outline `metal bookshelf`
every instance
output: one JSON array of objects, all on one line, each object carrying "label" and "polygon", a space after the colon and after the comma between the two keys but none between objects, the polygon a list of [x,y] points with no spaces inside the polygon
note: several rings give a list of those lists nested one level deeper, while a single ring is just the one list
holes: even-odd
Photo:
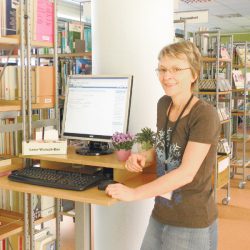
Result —
[{"label": "metal bookshelf", "polygon": [[[202,55],[202,62],[201,71],[196,94],[203,99],[214,105],[219,113],[222,106],[226,111],[226,117],[220,116],[224,119],[221,119],[222,132],[221,137],[227,139],[228,145],[231,145],[231,114],[232,92],[232,68],[233,46],[233,35],[223,35],[218,31],[199,31],[194,34],[194,42],[199,49]],[[215,200],[217,200],[217,189],[226,188],[227,192],[226,197],[222,199],[222,204],[228,205],[230,200],[230,154],[218,154],[216,161],[216,166],[214,170],[213,180],[214,182],[214,192]],[[201,84],[202,80],[207,80],[214,83],[214,86],[205,88],[201,88]],[[220,168],[220,163],[225,159],[229,162],[226,168],[222,170]],[[227,56],[221,56],[221,49],[225,47],[228,53]]]},{"label": "metal bookshelf", "polygon": [[[233,109],[232,113],[233,119],[233,133],[232,137],[233,147],[233,159],[231,165],[232,170],[231,177],[233,178],[235,174],[242,176],[238,186],[242,189],[245,188],[246,182],[248,180],[250,180],[250,176],[246,176],[246,168],[250,168],[250,159],[247,159],[246,154],[246,150],[247,144],[250,140],[250,136],[247,132],[248,125],[247,124],[247,120],[250,116],[250,111],[248,107],[249,99],[249,95],[250,85],[247,81],[247,72],[250,67],[250,62],[248,58],[248,52],[250,49],[250,42],[234,42],[235,56],[235,63],[233,67],[238,70],[243,70],[242,75],[244,78],[242,79],[243,83],[242,88],[238,89],[236,88],[233,92]],[[237,87],[237,83],[235,81],[234,85]],[[241,128],[239,128],[239,123],[241,123]]]},{"label": "metal bookshelf", "polygon": [[[22,136],[23,140],[28,140],[32,139],[32,132],[34,128],[48,126],[52,126],[59,128],[58,94],[55,90],[55,101],[53,104],[33,104],[31,97],[31,48],[50,47],[54,48],[53,62],[55,70],[58,68],[57,41],[57,7],[56,0],[54,0],[54,43],[32,41],[31,14],[31,6],[32,0],[20,0],[20,16],[18,16],[20,25],[20,35],[0,37],[0,49],[9,51],[9,55],[14,48],[18,48],[20,51],[20,57],[22,100],[0,100],[0,119],[10,118],[15,119],[14,124],[0,124],[0,133],[12,133],[17,134],[18,131],[22,131]],[[35,250],[34,231],[35,224],[44,222],[45,220],[34,221],[33,200],[33,194],[24,193],[24,214],[19,216],[17,222],[13,222],[8,218],[4,226],[1,226],[0,237],[2,239],[18,233],[24,233],[24,250]],[[60,200],[56,199],[56,243],[57,249],[59,249],[60,243],[60,234],[59,236],[60,228]],[[40,114],[42,114],[45,109],[54,109],[54,117],[49,117],[45,118],[41,115],[39,121],[35,122],[32,121],[32,115],[35,109]],[[57,70],[54,71],[55,88],[57,91]],[[22,123],[17,123],[16,118],[21,115],[22,117]],[[27,160],[23,160],[22,165],[27,166],[31,163]],[[14,221],[16,217],[9,213],[11,217]],[[1,211],[0,212],[5,215],[8,211]],[[18,150],[15,150],[14,154],[18,154]],[[13,166],[17,169],[17,165]],[[0,171],[6,170],[5,168]]]}]

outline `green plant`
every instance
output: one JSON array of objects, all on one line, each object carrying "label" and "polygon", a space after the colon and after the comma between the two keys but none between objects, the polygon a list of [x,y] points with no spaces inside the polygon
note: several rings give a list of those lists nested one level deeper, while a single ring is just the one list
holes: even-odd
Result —
[{"label": "green plant", "polygon": [[141,144],[142,151],[143,150],[148,150],[154,146],[155,140],[155,132],[151,129],[146,127],[141,129],[141,132],[137,133],[136,136],[136,142]]}]

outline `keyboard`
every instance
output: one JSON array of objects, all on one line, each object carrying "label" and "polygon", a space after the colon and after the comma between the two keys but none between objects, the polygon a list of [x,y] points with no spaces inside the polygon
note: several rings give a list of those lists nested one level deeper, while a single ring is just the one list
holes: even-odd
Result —
[{"label": "keyboard", "polygon": [[55,188],[64,189],[69,190],[82,191],[94,186],[97,186],[100,181],[104,179],[104,176],[101,174],[88,174],[76,172],[67,172],[69,171],[51,169],[38,167],[28,167],[21,169],[12,171],[12,172],[8,177],[10,180],[29,184],[44,186]]}]

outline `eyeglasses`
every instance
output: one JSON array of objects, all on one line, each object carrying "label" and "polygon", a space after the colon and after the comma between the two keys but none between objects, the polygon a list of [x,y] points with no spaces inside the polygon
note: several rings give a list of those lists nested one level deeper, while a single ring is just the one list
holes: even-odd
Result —
[{"label": "eyeglasses", "polygon": [[190,67],[186,68],[180,68],[175,67],[171,68],[168,68],[170,69],[164,68],[160,68],[160,69],[158,68],[155,70],[157,74],[159,77],[163,77],[165,74],[166,73],[168,72],[173,75],[177,75],[180,72],[185,70],[190,69]]}]

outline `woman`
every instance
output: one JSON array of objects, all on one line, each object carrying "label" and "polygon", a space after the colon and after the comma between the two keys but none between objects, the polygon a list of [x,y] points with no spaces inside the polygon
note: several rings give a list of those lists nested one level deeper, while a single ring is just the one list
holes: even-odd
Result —
[{"label": "woman", "polygon": [[[201,57],[197,48],[193,43],[185,41],[167,46],[160,51],[158,68],[156,70],[165,94],[158,102],[157,113],[157,132],[156,149],[157,171],[158,178],[150,183],[134,188],[130,188],[120,184],[109,185],[106,190],[107,194],[120,200],[129,201],[155,197],[155,204],[141,248],[143,250],[155,249],[180,250],[217,250],[217,213],[216,206],[213,196],[211,177],[215,162],[217,145],[220,131],[220,122],[215,108],[209,104],[192,95],[192,90],[199,74],[201,62]],[[145,164],[145,157],[140,154],[134,154],[126,161],[126,167],[129,171],[140,172]]]}]

